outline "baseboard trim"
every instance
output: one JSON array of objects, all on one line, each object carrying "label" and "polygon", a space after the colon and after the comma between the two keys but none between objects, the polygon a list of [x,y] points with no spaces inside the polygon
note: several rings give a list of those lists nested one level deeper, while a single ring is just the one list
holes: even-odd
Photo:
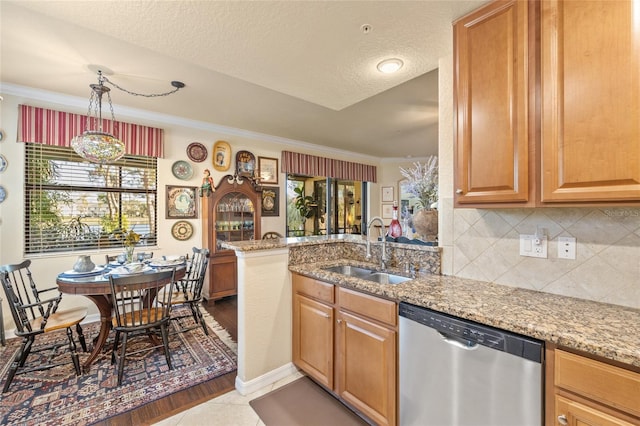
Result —
[{"label": "baseboard trim", "polygon": [[291,375],[298,371],[293,363],[288,363],[280,367],[270,371],[254,379],[245,382],[241,380],[239,376],[236,377],[235,384],[236,389],[240,394],[244,396],[263,388]]}]

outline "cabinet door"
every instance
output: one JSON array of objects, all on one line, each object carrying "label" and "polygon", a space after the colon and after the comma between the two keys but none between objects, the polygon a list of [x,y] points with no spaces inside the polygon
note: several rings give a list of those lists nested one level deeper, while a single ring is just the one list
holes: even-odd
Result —
[{"label": "cabinet door", "polygon": [[333,323],[334,318],[333,308],[298,294],[294,294],[293,307],[293,363],[320,383],[331,389],[333,388],[334,365],[333,360],[334,356],[333,347],[334,328]]},{"label": "cabinet door", "polygon": [[541,3],[541,88],[542,202],[571,201],[620,201],[640,200],[640,43],[638,33],[638,2],[630,0],[604,1],[569,1],[549,0]]},{"label": "cabinet door", "polygon": [[210,258],[209,269],[209,290],[208,299],[213,300],[237,294],[237,259],[233,251],[228,250],[216,253],[213,253]]},{"label": "cabinet door", "polygon": [[336,389],[339,396],[354,407],[379,425],[396,425],[397,374],[396,370],[397,336],[396,332],[356,316],[340,311],[337,316],[336,345],[337,366],[336,379]]},{"label": "cabinet door", "polygon": [[527,202],[529,197],[528,82],[528,3],[514,0],[494,2],[454,23],[454,83],[456,147],[455,172],[455,204],[484,203]]},{"label": "cabinet door", "polygon": [[556,410],[555,411],[557,425],[580,426],[632,426],[632,424],[590,407],[560,396],[556,396],[555,400]]}]

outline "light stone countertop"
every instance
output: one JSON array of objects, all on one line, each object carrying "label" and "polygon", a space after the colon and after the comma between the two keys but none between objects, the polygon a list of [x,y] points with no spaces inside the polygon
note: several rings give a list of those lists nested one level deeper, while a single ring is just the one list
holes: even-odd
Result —
[{"label": "light stone countertop", "polygon": [[640,310],[619,306],[473,280],[441,275],[424,275],[401,284],[385,285],[327,271],[321,268],[343,264],[369,267],[373,265],[347,260],[290,265],[291,271],[346,287],[355,289],[397,301],[402,301],[553,343],[634,366],[640,368]]},{"label": "light stone countertop", "polygon": [[[376,265],[344,259],[329,261],[303,263],[289,266],[290,271],[400,302],[405,302],[528,336],[633,366],[640,369],[640,310],[622,306],[602,303],[480,281],[449,276],[422,274],[416,278],[400,284],[386,285],[327,271],[322,268],[346,264],[374,269]],[[261,250],[318,243],[317,239],[310,237],[281,239],[274,242],[253,241],[229,243],[226,247],[242,251]],[[325,242],[348,241],[362,241],[361,237],[335,236],[335,238],[325,237]],[[425,250],[434,250],[432,246]]]}]

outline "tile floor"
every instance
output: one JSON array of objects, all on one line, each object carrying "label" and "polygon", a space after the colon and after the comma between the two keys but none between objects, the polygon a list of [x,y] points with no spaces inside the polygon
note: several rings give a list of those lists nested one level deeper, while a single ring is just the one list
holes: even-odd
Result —
[{"label": "tile floor", "polygon": [[199,425],[216,426],[264,426],[264,424],[250,406],[248,402],[254,399],[290,382],[304,375],[297,372],[271,385],[265,387],[257,391],[246,396],[240,395],[237,391],[233,391],[206,402],[154,424],[156,426],[195,426]]}]

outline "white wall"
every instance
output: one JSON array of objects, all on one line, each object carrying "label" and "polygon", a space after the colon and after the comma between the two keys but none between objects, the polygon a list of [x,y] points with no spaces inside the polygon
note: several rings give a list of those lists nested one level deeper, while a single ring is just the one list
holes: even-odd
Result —
[{"label": "white wall", "polygon": [[[325,149],[307,143],[253,133],[245,130],[229,128],[141,111],[114,105],[114,110],[117,120],[163,128],[165,132],[165,158],[158,160],[158,246],[153,248],[156,257],[165,254],[183,254],[191,251],[192,246],[202,246],[201,214],[197,219],[188,219],[194,226],[194,235],[187,241],[176,241],[170,234],[171,227],[178,219],[165,219],[165,185],[200,186],[204,169],[209,168],[216,184],[227,174],[233,174],[235,167],[234,161],[227,172],[218,172],[212,166],[211,151],[214,143],[219,140],[227,141],[231,147],[233,156],[239,150],[248,150],[255,155],[280,159],[282,149],[379,166],[379,161],[372,157],[337,150]],[[25,258],[32,259],[32,270],[38,283],[49,286],[55,283],[56,274],[72,268],[78,254],[28,256],[24,255],[23,232],[24,227],[23,206],[24,146],[16,142],[17,132],[18,104],[25,104],[85,115],[88,100],[26,88],[3,85],[3,100],[0,104],[1,128],[5,134],[0,146],[0,153],[5,156],[9,164],[4,173],[0,173],[0,183],[7,191],[7,198],[0,206],[0,264],[18,263]],[[285,175],[279,174],[280,198],[280,216],[262,218],[261,232],[274,231],[284,233],[286,212],[284,195]],[[209,156],[203,163],[190,162],[186,154],[186,147],[193,142],[203,143],[209,150]],[[172,163],[179,160],[189,161],[194,170],[194,176],[187,181],[178,179],[171,172]],[[84,297],[67,295],[63,299],[64,306],[79,305],[90,305],[90,314],[98,313],[96,308]],[[8,307],[3,299],[5,328],[14,328]],[[103,261],[105,252],[113,253],[118,250],[90,252],[95,263]],[[372,191],[377,191],[377,186],[372,184]]]}]

